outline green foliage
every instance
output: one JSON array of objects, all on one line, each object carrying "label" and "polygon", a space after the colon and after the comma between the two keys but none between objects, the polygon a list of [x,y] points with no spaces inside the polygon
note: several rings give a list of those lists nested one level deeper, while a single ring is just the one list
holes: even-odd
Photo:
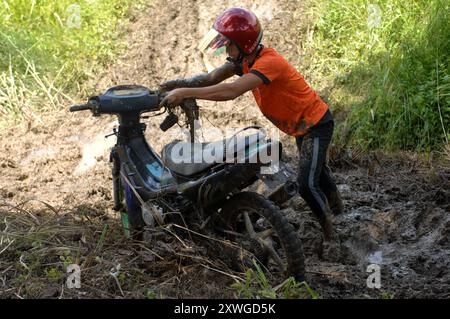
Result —
[{"label": "green foliage", "polygon": [[297,282],[294,278],[290,277],[284,284],[282,288],[282,295],[284,299],[295,299],[304,298],[319,299],[320,297],[305,281],[301,282]]},{"label": "green foliage", "polygon": [[369,148],[406,149],[421,151],[431,151],[440,148],[443,143],[448,143],[450,123],[450,80],[448,71],[450,46],[449,2],[444,0],[417,0],[404,2],[399,0],[380,0],[372,3],[360,0],[332,1],[317,0],[315,10],[321,14],[316,21],[314,37],[312,45],[317,56],[312,67],[318,74],[318,78],[332,80],[334,89],[329,98],[330,104],[335,110],[347,112],[347,118],[344,124],[340,126],[339,131],[344,143],[350,142]]},{"label": "green foliage", "polygon": [[291,276],[278,287],[272,287],[269,282],[260,265],[254,260],[253,261],[254,267],[247,270],[246,273],[246,277],[244,282],[235,282],[231,287],[237,291],[238,298],[255,299],[263,298],[274,299],[278,298],[289,299],[304,299],[309,298],[318,300],[319,296],[306,282],[298,282]]},{"label": "green foliage", "polygon": [[159,295],[154,289],[148,288],[144,290],[145,297],[148,299],[165,299],[165,296],[160,292],[159,291]]},{"label": "green foliage", "polygon": [[120,272],[117,276],[117,278],[120,284],[123,285],[125,283],[126,279],[126,274],[124,272]]},{"label": "green foliage", "polygon": [[24,113],[47,107],[58,107],[62,99],[80,89],[79,84],[91,76],[115,56],[124,46],[120,27],[126,20],[127,12],[132,0],[83,0],[74,2],[69,0],[4,0],[0,4],[0,114],[20,116]]},{"label": "green foliage", "polygon": [[69,250],[65,250],[63,254],[59,256],[60,261],[64,264],[63,265],[64,270],[67,270],[68,266],[75,263],[74,259],[73,259]]},{"label": "green foliage", "polygon": [[95,251],[98,252],[102,250],[106,237],[109,228],[108,224],[104,224],[102,232],[96,247]]},{"label": "green foliage", "polygon": [[149,299],[156,299],[157,297],[156,293],[153,289],[147,288],[145,294],[146,294],[146,298]]},{"label": "green foliage", "polygon": [[380,299],[393,299],[395,298],[395,294],[391,292],[387,291],[383,291],[380,296]]},{"label": "green foliage", "polygon": [[57,269],[53,267],[54,268],[46,269],[45,270],[45,274],[48,279],[53,280],[57,280],[63,277],[63,273],[61,272]]}]

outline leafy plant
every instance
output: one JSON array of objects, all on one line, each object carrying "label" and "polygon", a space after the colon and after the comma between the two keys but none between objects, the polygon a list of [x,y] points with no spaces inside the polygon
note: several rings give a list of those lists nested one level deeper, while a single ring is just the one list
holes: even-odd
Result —
[{"label": "leafy plant", "polygon": [[257,298],[265,298],[274,299],[278,298],[291,299],[307,298],[318,299],[319,295],[305,282],[298,282],[292,277],[289,278],[277,287],[272,287],[269,282],[260,265],[254,260],[252,260],[254,267],[247,270],[245,274],[245,281],[232,284],[231,288],[235,289],[239,298],[244,298],[248,299]]},{"label": "leafy plant", "polygon": [[63,275],[59,270],[53,267],[54,268],[46,269],[45,270],[45,274],[48,279],[52,280],[56,280],[60,279]]},{"label": "leafy plant", "polygon": [[450,113],[450,80],[448,72],[450,45],[450,28],[449,24],[450,5],[448,1],[441,0],[404,2],[399,0],[381,0],[373,4],[362,0],[332,1],[315,0],[316,23],[314,37],[311,44],[315,53],[311,67],[317,76],[317,81],[330,81],[333,88],[327,100],[336,113],[343,112],[346,119],[338,128],[340,140],[343,144],[352,143],[368,148],[405,149],[429,152],[440,148],[449,141]]}]

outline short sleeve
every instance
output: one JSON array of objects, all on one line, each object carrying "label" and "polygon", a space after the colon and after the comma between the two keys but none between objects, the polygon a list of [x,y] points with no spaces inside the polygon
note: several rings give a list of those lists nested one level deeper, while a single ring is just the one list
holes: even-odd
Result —
[{"label": "short sleeve", "polygon": [[270,56],[262,56],[258,59],[254,63],[249,72],[254,74],[261,78],[264,84],[269,84],[277,78],[280,74],[282,69],[280,63],[277,63],[277,59],[269,55]]}]

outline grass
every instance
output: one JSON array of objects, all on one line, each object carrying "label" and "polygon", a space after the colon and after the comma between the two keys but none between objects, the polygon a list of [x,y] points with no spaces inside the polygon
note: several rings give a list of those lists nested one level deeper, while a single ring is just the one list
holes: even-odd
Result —
[{"label": "grass", "polygon": [[395,0],[380,0],[372,4],[362,0],[331,1],[313,0],[314,5],[311,11],[315,18],[313,38],[307,43],[313,54],[311,58],[308,72],[314,75],[313,84],[327,83],[328,94],[327,99],[341,123],[337,130],[340,143],[344,145],[354,144],[370,149],[386,149],[390,150],[403,149],[424,152],[440,150],[447,145],[450,138],[450,80],[448,71],[450,46],[449,2],[442,0],[417,0],[410,2]]},{"label": "grass", "polygon": [[[140,244],[124,240],[120,224],[116,219],[105,225],[105,215],[97,216],[91,210],[86,216],[76,211],[67,211],[57,208],[41,207],[36,203],[29,201],[15,205],[0,201],[0,267],[2,287],[0,291],[0,298],[112,298],[116,297],[141,298],[151,297],[148,287],[152,287],[155,298],[163,296],[156,286],[152,268],[169,270],[177,267],[170,267],[170,263],[178,264],[178,259],[162,264],[145,262],[149,249],[141,250]],[[69,289],[65,286],[68,274],[67,267],[72,264],[79,264],[82,270],[81,279],[81,289]],[[147,263],[147,267],[141,265]]]},{"label": "grass", "polygon": [[272,287],[269,282],[260,265],[254,260],[253,261],[254,268],[249,268],[246,272],[245,281],[237,281],[231,286],[234,290],[236,292],[237,298],[254,299],[268,298],[271,299],[319,299],[319,295],[305,282],[298,282],[292,277],[290,277],[276,287]]},{"label": "grass", "polygon": [[[131,241],[124,236],[119,216],[110,216],[102,207],[81,206],[69,209],[64,207],[54,207],[42,201],[30,200],[15,205],[0,199],[0,298],[136,298],[159,299],[168,298],[229,297],[233,295],[227,288],[231,278],[246,282],[240,275],[229,268],[222,260],[205,255],[206,251],[203,246],[175,234],[171,224],[149,231],[150,235],[146,242]],[[73,288],[66,286],[71,273],[68,267],[75,264],[81,268],[80,288]],[[212,278],[218,281],[204,292],[204,281]],[[258,275],[267,292],[271,291],[266,279]],[[285,284],[281,289],[290,291],[295,288]]]},{"label": "grass", "polygon": [[[265,274],[257,264],[246,272],[245,278],[232,270],[218,258],[211,258],[205,255],[205,249],[186,238],[176,237],[167,232],[163,232],[169,225],[152,231],[151,239],[144,242],[131,241],[124,237],[119,217],[112,218],[100,208],[90,207],[69,209],[62,207],[53,207],[43,201],[26,201],[16,205],[0,200],[0,282],[2,286],[0,290],[0,298],[144,298],[151,299],[199,297],[213,298],[224,297],[271,298],[311,298],[315,299],[319,297],[305,282],[298,283],[291,277],[276,287],[271,286]],[[73,264],[79,265],[81,272],[81,288],[71,288],[66,285],[70,275],[69,266]],[[215,280],[214,290],[204,290],[204,280]],[[236,281],[231,292],[228,287],[231,278]]]},{"label": "grass", "polygon": [[[132,0],[87,0],[74,2],[67,0],[56,1],[52,0],[11,0],[0,2],[0,114],[3,119],[16,120],[34,116],[34,112],[58,108],[83,90],[82,83],[115,57],[124,47],[124,26],[131,17],[129,10]],[[143,1],[133,2],[134,7],[138,9],[143,7]]]}]

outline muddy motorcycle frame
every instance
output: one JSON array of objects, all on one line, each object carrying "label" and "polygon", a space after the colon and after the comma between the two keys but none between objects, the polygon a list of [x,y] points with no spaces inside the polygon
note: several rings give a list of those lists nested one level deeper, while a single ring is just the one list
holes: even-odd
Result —
[{"label": "muddy motorcycle frame", "polygon": [[[184,163],[175,162],[170,152],[177,141],[164,146],[161,158],[147,142],[144,134],[146,126],[141,120],[143,113],[168,114],[160,126],[163,132],[178,123],[178,117],[172,108],[165,108],[161,111],[160,103],[166,92],[152,91],[142,86],[113,86],[103,94],[91,97],[86,104],[70,106],[70,112],[89,110],[96,116],[106,114],[118,116],[119,127],[111,135],[117,136],[117,142],[109,154],[112,166],[114,210],[121,212],[121,217],[126,235],[142,241],[144,228],[165,224],[168,215],[180,215],[184,223],[195,220],[199,232],[209,223],[214,228],[222,230],[221,234],[227,236],[237,241],[258,260],[268,265],[271,259],[275,265],[275,269],[286,275],[294,276],[297,280],[304,280],[304,261],[301,243],[292,227],[275,204],[259,194],[241,191],[260,179],[260,168],[268,164],[259,160],[260,152],[270,153],[276,147],[281,154],[281,144],[277,141],[271,141],[261,132],[246,136],[238,142],[238,136],[218,142],[234,154],[236,161]],[[180,108],[185,114],[191,134],[191,144],[194,137],[193,121],[198,119],[198,107],[194,99],[187,99],[181,103]],[[297,192],[294,183],[286,183],[270,196],[272,200],[284,201]],[[269,229],[261,229],[261,219]],[[194,151],[193,147],[188,157],[195,156]],[[207,147],[208,143],[202,143],[199,148]],[[238,160],[238,153],[244,156]],[[237,148],[244,146],[243,151]],[[240,208],[248,210],[240,212]]]}]

